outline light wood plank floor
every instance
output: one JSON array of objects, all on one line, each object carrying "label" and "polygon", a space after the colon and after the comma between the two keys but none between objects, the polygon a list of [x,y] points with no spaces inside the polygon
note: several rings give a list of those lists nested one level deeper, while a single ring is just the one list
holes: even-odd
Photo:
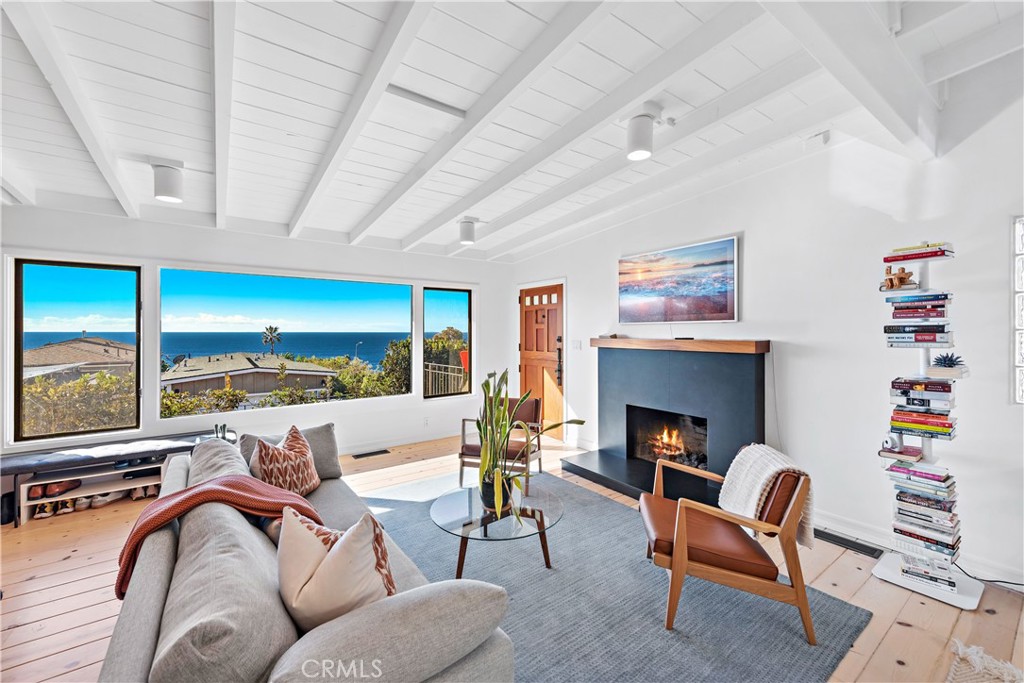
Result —
[{"label": "light wood plank floor", "polygon": [[[125,500],[96,511],[80,512],[30,523],[18,529],[7,525],[0,534],[0,580],[4,594],[0,606],[0,678],[5,681],[95,681],[121,604],[112,596],[118,551],[145,502]],[[949,643],[952,638],[983,647],[991,655],[1023,667],[1024,599],[1017,593],[989,585],[979,610],[968,613],[881,581],[870,575],[873,560],[820,541],[812,551],[799,550],[805,577],[811,586],[873,611],[873,619],[834,674],[833,681],[944,681],[950,664]],[[457,439],[451,438],[392,448],[389,454],[360,459],[341,456],[346,481],[359,493],[364,495],[385,487],[457,471]],[[546,471],[633,508],[637,501],[560,470],[558,449],[550,449],[545,460]],[[766,539],[769,552],[782,563],[777,541]]]}]

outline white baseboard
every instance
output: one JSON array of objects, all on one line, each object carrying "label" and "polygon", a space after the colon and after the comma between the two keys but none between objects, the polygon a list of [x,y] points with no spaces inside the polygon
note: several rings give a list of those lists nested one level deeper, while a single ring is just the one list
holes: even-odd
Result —
[{"label": "white baseboard", "polygon": [[[892,533],[889,529],[866,524],[858,520],[854,520],[815,509],[815,526],[820,529],[832,531],[891,551]],[[1004,564],[990,561],[983,558],[962,555],[958,562],[974,575],[984,578],[998,578],[1010,581],[1023,582],[1024,578],[1020,567],[1015,568]],[[997,584],[1013,590],[1024,593],[1024,587]]]}]

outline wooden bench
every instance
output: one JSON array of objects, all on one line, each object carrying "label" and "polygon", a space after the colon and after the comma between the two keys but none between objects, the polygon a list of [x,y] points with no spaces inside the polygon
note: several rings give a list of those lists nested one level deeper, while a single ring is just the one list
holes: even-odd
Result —
[{"label": "wooden bench", "polygon": [[[113,467],[116,462],[164,457],[178,453],[189,453],[197,443],[215,437],[212,433],[204,431],[143,439],[138,438],[83,447],[57,450],[47,449],[8,455],[0,458],[0,475],[13,475],[15,499],[15,527],[27,521],[30,504],[89,496],[161,483],[163,474],[162,463],[146,462],[119,468]],[[83,479],[82,486],[55,497],[28,502],[27,495],[28,487],[62,481],[68,479]],[[161,467],[160,475],[129,479],[122,477],[125,473],[150,469]]]}]

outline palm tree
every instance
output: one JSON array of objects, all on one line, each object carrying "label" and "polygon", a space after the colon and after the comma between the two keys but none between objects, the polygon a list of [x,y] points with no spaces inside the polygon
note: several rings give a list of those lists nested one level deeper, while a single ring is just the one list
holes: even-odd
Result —
[{"label": "palm tree", "polygon": [[282,337],[277,326],[267,326],[263,332],[262,339],[262,344],[270,346],[270,351],[271,355],[275,355],[275,344],[281,342]]}]

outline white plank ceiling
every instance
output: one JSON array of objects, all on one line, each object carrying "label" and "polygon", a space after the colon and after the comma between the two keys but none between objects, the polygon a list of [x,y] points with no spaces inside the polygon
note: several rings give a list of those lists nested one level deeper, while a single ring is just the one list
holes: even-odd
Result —
[{"label": "white plank ceiling", "polygon": [[[805,152],[805,140],[826,129],[860,136],[867,128],[885,132],[917,158],[934,158],[942,146],[942,105],[972,78],[1021,72],[1023,2],[755,3],[669,2],[449,2],[409,4],[390,2],[63,2],[3,4],[2,132],[4,201],[319,240],[478,259],[513,259],[642,201],[656,202],[716,182],[726,182]],[[624,157],[625,123],[648,99],[664,107],[651,161],[629,162]],[[152,199],[152,158],[184,162],[185,202],[173,208]],[[935,126],[923,131],[899,115],[911,94],[934,113]],[[459,245],[457,220],[466,215],[481,218],[474,246]],[[872,64],[859,55],[859,46],[881,56]],[[997,109],[1005,99],[975,105]]]}]

